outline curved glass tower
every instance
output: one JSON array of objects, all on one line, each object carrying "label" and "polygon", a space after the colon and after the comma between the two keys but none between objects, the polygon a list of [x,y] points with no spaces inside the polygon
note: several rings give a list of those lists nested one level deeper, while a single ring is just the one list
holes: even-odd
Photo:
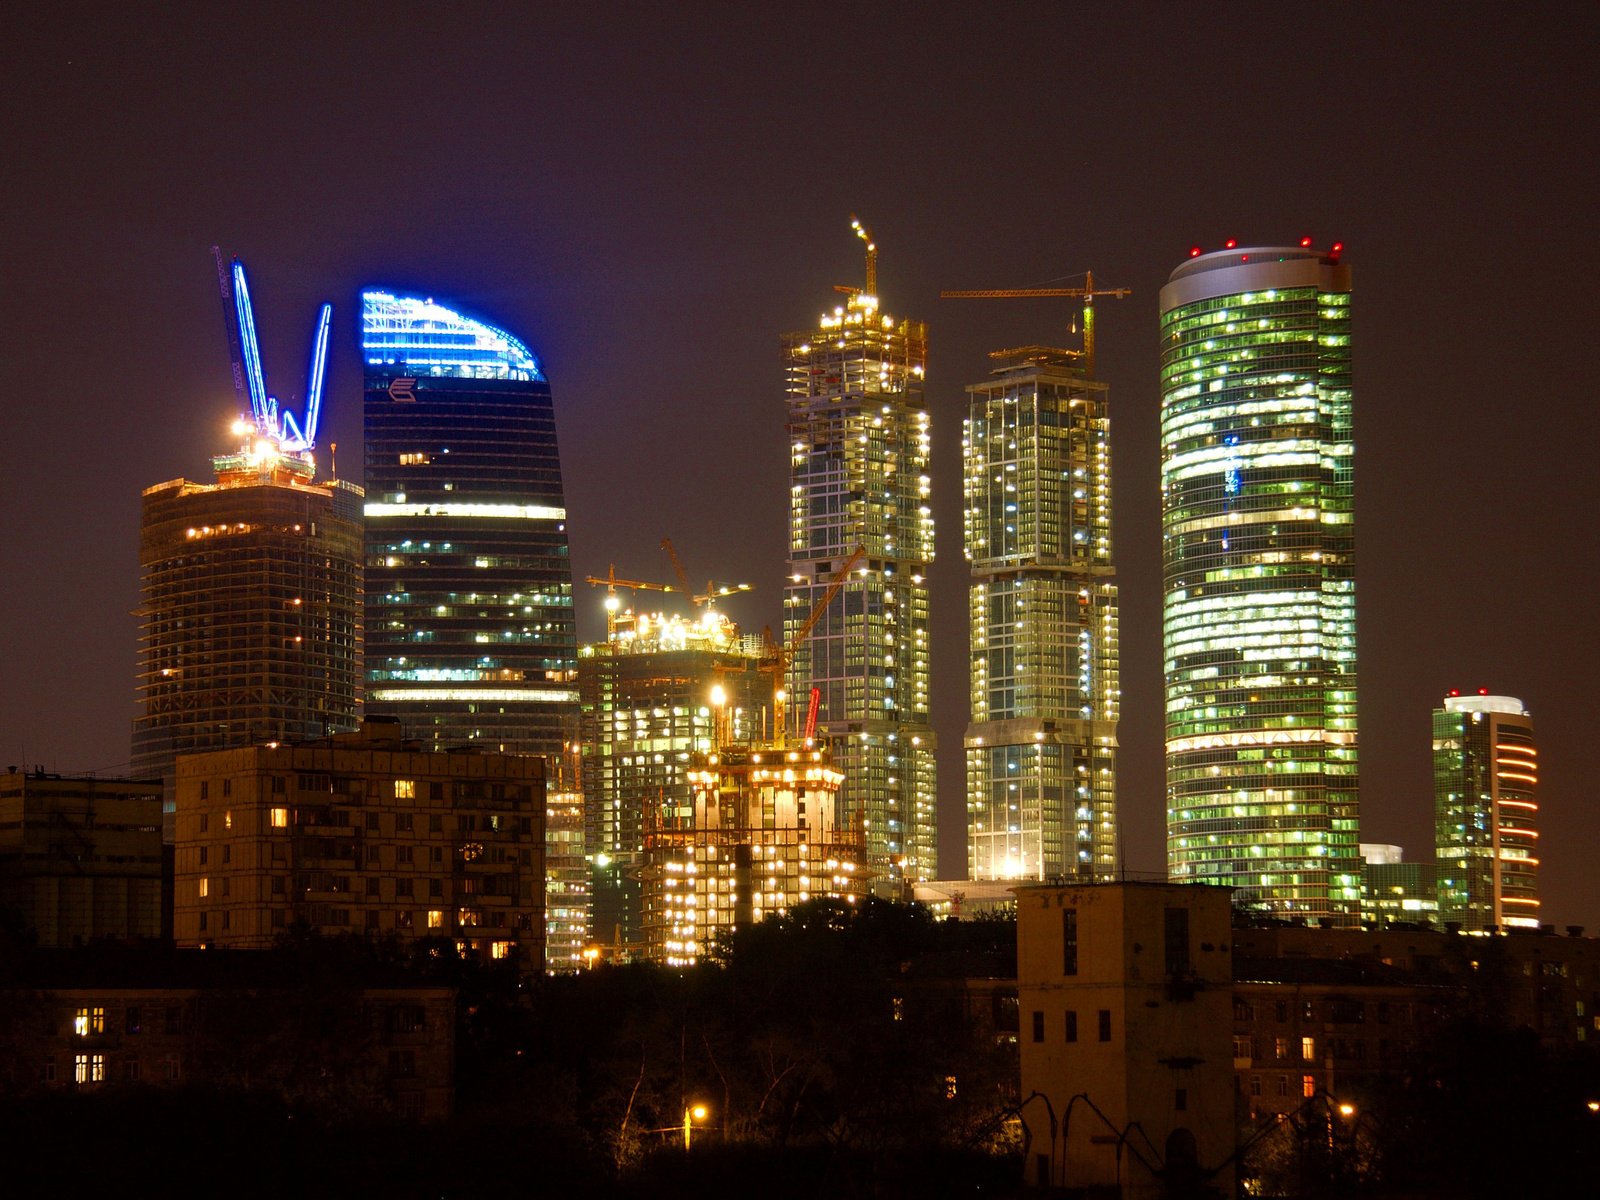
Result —
[{"label": "curved glass tower", "polygon": [[576,640],[562,482],[550,388],[535,355],[512,335],[427,300],[371,290],[363,294],[362,338],[365,366],[366,574],[366,711],[400,718],[408,735],[440,747],[474,744],[508,752],[557,755],[576,712]]},{"label": "curved glass tower", "polygon": [[1350,272],[1338,253],[1303,247],[1233,249],[1194,257],[1178,268],[1162,291],[1161,431],[1164,563],[1164,647],[1169,871],[1173,878],[1237,886],[1239,902],[1280,916],[1358,921],[1359,887]]}]

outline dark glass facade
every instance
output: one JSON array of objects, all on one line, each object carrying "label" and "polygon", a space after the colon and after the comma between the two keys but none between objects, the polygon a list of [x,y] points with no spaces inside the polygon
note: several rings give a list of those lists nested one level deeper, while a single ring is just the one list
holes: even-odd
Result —
[{"label": "dark glass facade", "polygon": [[551,391],[535,357],[516,338],[429,301],[368,291],[363,297],[365,392],[367,713],[397,717],[409,735],[437,748],[471,744],[499,751],[558,756],[576,713],[576,640],[563,492]]}]

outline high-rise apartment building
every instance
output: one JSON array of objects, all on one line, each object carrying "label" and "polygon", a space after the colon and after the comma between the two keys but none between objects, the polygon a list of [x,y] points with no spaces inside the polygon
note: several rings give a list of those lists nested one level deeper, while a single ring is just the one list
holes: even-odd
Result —
[{"label": "high-rise apartment building", "polygon": [[527,969],[543,969],[545,870],[546,761],[539,757],[496,753],[480,746],[446,752],[403,736],[398,721],[368,718],[357,732],[302,743],[262,745],[186,756],[178,762],[178,817],[175,860],[174,935],[179,946],[264,949],[298,923],[324,933],[356,933],[397,938],[452,937],[462,952],[498,959],[523,951]]},{"label": "high-rise apartment building", "polygon": [[1432,714],[1432,739],[1439,920],[1469,930],[1539,928],[1537,758],[1531,713],[1514,697],[1451,693]]},{"label": "high-rise apartment building", "polygon": [[238,453],[215,458],[215,484],[177,479],[145,489],[142,499],[140,645],[131,770],[135,778],[163,780],[165,833],[171,840],[176,756],[232,746],[312,738],[356,728],[361,694],[361,489],[343,481],[316,482],[310,455],[286,453],[266,439],[255,439]]},{"label": "high-rise apartment building", "polygon": [[581,781],[581,749],[574,720],[571,737],[560,756],[551,762],[553,773],[547,787],[545,879],[546,910],[545,967],[551,973],[573,972],[583,966],[583,953],[590,940],[590,882],[585,843],[585,818]]},{"label": "high-rise apartment building", "polygon": [[969,407],[963,435],[965,543],[972,574],[970,589],[971,721],[965,738],[969,875],[971,879],[1054,878],[1101,881],[1114,877],[1118,859],[1115,777],[1119,692],[1117,592],[1112,551],[1108,388],[1088,378],[1076,359],[1034,347],[981,384],[968,387]]},{"label": "high-rise apartment building", "polygon": [[365,370],[367,712],[400,718],[408,734],[438,748],[472,744],[507,753],[559,755],[575,706],[576,641],[563,490],[550,388],[540,364],[526,346],[510,334],[427,300],[370,290],[363,295],[362,340]]},{"label": "high-rise apartment building", "polygon": [[648,821],[690,813],[694,797],[690,774],[695,755],[711,753],[720,742],[758,740],[771,720],[772,679],[761,670],[760,640],[741,635],[736,625],[714,609],[693,618],[627,610],[610,613],[607,641],[582,647],[578,675],[581,696],[580,741],[583,757],[582,779],[593,938],[617,958],[643,953],[645,942],[642,879],[645,829]]},{"label": "high-rise apartment building", "polygon": [[304,411],[298,418],[268,393],[245,270],[237,258],[225,269],[218,254],[218,277],[228,316],[239,414],[233,428],[240,448],[214,459],[215,485],[176,479],[144,490],[141,521],[141,631],[131,769],[138,779],[163,779],[164,835],[171,841],[176,755],[238,745],[316,737],[356,728],[361,700],[361,488],[338,480],[317,483],[314,457],[332,309],[323,304],[314,331]]},{"label": "high-rise apartment building", "polygon": [[927,572],[935,554],[931,508],[929,415],[925,404],[926,328],[921,322],[893,318],[878,307],[875,246],[868,242],[867,283],[810,329],[783,337],[790,453],[789,581],[785,594],[785,641],[793,641],[857,547],[865,550],[847,582],[827,605],[791,660],[788,683],[798,712],[814,687],[821,693],[816,737],[844,778],[839,802],[842,823],[865,822],[866,854],[875,892],[909,899],[912,884],[937,875],[935,738],[928,721],[929,657]]},{"label": "high-rise apartment building", "polygon": [[1164,645],[1169,869],[1172,879],[1234,885],[1238,902],[1282,916],[1354,923],[1359,915],[1361,868],[1358,851],[1357,700],[1350,307],[1351,276],[1338,247],[1321,250],[1299,247],[1237,248],[1195,255],[1173,272],[1161,295],[1161,423],[1164,562]]}]

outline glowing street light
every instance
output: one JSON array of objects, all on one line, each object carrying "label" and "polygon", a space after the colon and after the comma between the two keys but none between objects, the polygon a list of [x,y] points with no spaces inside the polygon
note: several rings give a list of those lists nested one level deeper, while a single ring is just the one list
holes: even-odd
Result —
[{"label": "glowing street light", "polygon": [[706,1105],[700,1104],[686,1106],[684,1110],[682,1127],[684,1149],[686,1153],[690,1151],[694,1123],[705,1121],[710,1113]]}]

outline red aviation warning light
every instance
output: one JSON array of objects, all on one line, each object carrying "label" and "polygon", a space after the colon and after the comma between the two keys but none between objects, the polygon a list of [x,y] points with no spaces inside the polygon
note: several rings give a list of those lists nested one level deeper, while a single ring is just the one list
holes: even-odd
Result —
[{"label": "red aviation warning light", "polygon": [[1189,253],[1189,257],[1193,258],[1199,256],[1202,252],[1201,247],[1197,246],[1191,246]]},{"label": "red aviation warning light", "polygon": [[1300,246],[1303,248],[1307,248],[1311,247],[1313,239],[1309,237],[1303,237],[1300,241]]},{"label": "red aviation warning light", "polygon": [[1237,246],[1237,239],[1230,238],[1225,241],[1224,245],[1226,249],[1235,249]]}]

